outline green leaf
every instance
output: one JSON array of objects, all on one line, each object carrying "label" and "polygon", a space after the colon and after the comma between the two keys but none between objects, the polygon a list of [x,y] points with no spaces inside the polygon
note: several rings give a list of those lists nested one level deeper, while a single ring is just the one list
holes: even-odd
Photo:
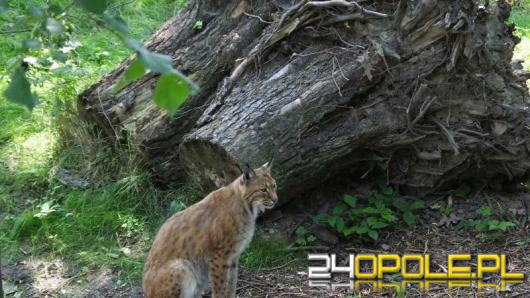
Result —
[{"label": "green leaf", "polygon": [[117,92],[131,82],[143,76],[146,70],[145,69],[144,65],[137,59],[135,59],[129,66],[118,82],[114,88],[114,92]]},{"label": "green leaf", "polygon": [[488,227],[488,223],[487,221],[483,221],[479,220],[480,221],[475,221],[475,229],[478,231],[485,231]]},{"label": "green leaf", "polygon": [[0,0],[0,14],[2,14],[8,10],[9,8],[9,7],[6,0]]},{"label": "green leaf", "polygon": [[461,183],[457,189],[455,191],[455,195],[460,198],[465,198],[471,191],[471,189],[469,185],[465,183]]},{"label": "green leaf", "polygon": [[456,227],[459,229],[465,229],[476,226],[473,220],[460,220]]},{"label": "green leaf", "polygon": [[371,226],[371,228],[376,229],[380,229],[384,228],[388,226],[388,224],[383,222],[378,221],[374,223]]},{"label": "green leaf", "polygon": [[488,226],[489,230],[494,230],[498,227],[499,223],[499,221],[497,220],[491,220],[489,221],[488,222]]},{"label": "green leaf", "polygon": [[347,237],[354,233],[356,233],[358,228],[357,226],[353,226],[348,228],[347,228],[342,231],[344,232],[342,232],[345,237]]},{"label": "green leaf", "polygon": [[316,241],[317,238],[313,235],[311,235],[307,237],[307,240],[308,242],[312,242]]},{"label": "green leaf", "polygon": [[395,199],[393,202],[394,207],[395,207],[399,210],[403,212],[407,211],[409,209],[404,201],[405,200],[400,199]]},{"label": "green leaf", "polygon": [[[39,18],[43,17],[43,14],[41,10],[35,6],[34,5],[30,5],[30,7],[29,5],[30,11],[34,17]],[[0,0],[1,3],[2,0]]]},{"label": "green leaf", "polygon": [[349,195],[345,195],[343,200],[344,200],[345,203],[352,208],[354,208],[356,207],[357,199],[356,197]]},{"label": "green leaf", "polygon": [[175,213],[184,210],[186,207],[184,203],[180,201],[175,200],[173,201],[172,201],[170,205],[170,209],[171,213]]},{"label": "green leaf", "polygon": [[386,186],[384,187],[383,187],[382,191],[384,195],[389,196],[395,195],[394,194],[394,190],[392,186]]},{"label": "green leaf", "polygon": [[340,217],[338,217],[336,223],[336,228],[338,232],[342,233],[342,231],[343,231],[345,227],[345,223],[344,220]]},{"label": "green leaf", "polygon": [[185,101],[189,94],[189,86],[180,76],[175,73],[163,73],[160,77],[155,90],[154,100],[157,105],[158,106],[166,110],[170,115],[174,115],[178,109]]},{"label": "green leaf", "polygon": [[25,50],[34,49],[39,49],[41,45],[41,43],[39,40],[31,39],[25,39],[23,42],[23,47]]},{"label": "green leaf", "polygon": [[326,214],[319,214],[315,216],[314,219],[318,222],[326,221],[328,217],[328,215]]},{"label": "green leaf", "polygon": [[90,12],[97,14],[101,14],[106,10],[107,6],[107,1],[105,0],[79,0],[80,3],[83,8]]},{"label": "green leaf", "polygon": [[422,200],[416,200],[411,204],[410,209],[412,210],[421,209],[425,208],[425,202]]},{"label": "green leaf", "polygon": [[296,239],[296,244],[303,246],[307,244],[305,239],[301,237]]},{"label": "green leaf", "polygon": [[296,234],[300,236],[301,236],[305,235],[307,231],[306,230],[303,226],[299,226],[295,231]]},{"label": "green leaf", "polygon": [[378,232],[374,230],[370,230],[369,232],[368,230],[368,236],[374,240],[377,240],[379,238],[379,234]]},{"label": "green leaf", "polygon": [[484,217],[487,217],[492,215],[492,209],[488,206],[486,205],[482,205],[480,208],[475,211],[477,215],[480,215]]},{"label": "green leaf", "polygon": [[412,212],[408,211],[404,213],[403,214],[403,218],[407,225],[411,226],[416,223],[416,217]]},{"label": "green leaf", "polygon": [[61,34],[65,32],[65,29],[63,25],[56,20],[50,17],[48,18],[47,18],[45,26],[46,29],[50,34],[55,35]]},{"label": "green leaf", "polygon": [[346,212],[347,206],[344,204],[339,204],[337,205],[333,208],[332,213],[335,215],[339,215],[343,213],[345,210]]},{"label": "green leaf", "polygon": [[151,52],[144,48],[138,49],[139,58],[146,68],[154,72],[161,73],[168,73],[173,71],[172,62],[172,58],[169,56]]},{"label": "green leaf", "polygon": [[103,18],[103,19],[110,29],[116,31],[125,35],[129,35],[129,29],[127,24],[124,19],[119,16],[120,15],[110,16],[104,13]]},{"label": "green leaf", "polygon": [[498,228],[503,231],[507,231],[508,227],[509,228],[517,226],[513,223],[508,221],[503,221],[499,223]]},{"label": "green leaf", "polygon": [[10,83],[7,89],[4,94],[7,99],[16,103],[24,105],[30,110],[38,103],[38,99],[31,93],[31,89],[30,84],[25,75],[25,73],[21,66],[14,71],[11,77]]},{"label": "green leaf", "polygon": [[60,51],[55,50],[51,50],[52,58],[57,61],[62,62],[66,62],[67,58],[68,60],[68,55]]},{"label": "green leaf", "polygon": [[367,207],[360,210],[365,214],[378,214],[379,212],[378,210],[372,207]]},{"label": "green leaf", "polygon": [[393,214],[391,210],[387,209],[383,212],[381,213],[381,217],[388,222],[393,222],[397,219],[396,218]]},{"label": "green leaf", "polygon": [[142,48],[142,43],[140,41],[133,39],[127,39],[126,43],[128,47],[135,51],[140,51]]},{"label": "green leaf", "polygon": [[48,6],[47,12],[51,15],[58,15],[64,12],[64,8],[60,5],[56,3],[49,3]]},{"label": "green leaf", "polygon": [[376,222],[377,222],[377,219],[374,217],[368,217],[366,220],[367,224],[370,226]]},{"label": "green leaf", "polygon": [[363,222],[356,230],[357,233],[360,234],[368,233],[371,229],[366,225],[366,222]]},{"label": "green leaf", "polygon": [[336,223],[338,219],[338,217],[336,216],[329,216],[327,219],[329,225],[333,228],[337,227],[336,226]]},{"label": "green leaf", "polygon": [[203,28],[203,21],[199,20],[195,22],[192,28],[193,29],[199,30]]}]

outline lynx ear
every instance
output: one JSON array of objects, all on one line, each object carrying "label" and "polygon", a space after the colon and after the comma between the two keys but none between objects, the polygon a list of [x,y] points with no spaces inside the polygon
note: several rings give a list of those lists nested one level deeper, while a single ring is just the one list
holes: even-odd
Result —
[{"label": "lynx ear", "polygon": [[246,163],[245,166],[245,168],[243,176],[244,181],[247,183],[254,178],[256,174],[255,173],[253,169],[252,169],[248,163]]},{"label": "lynx ear", "polygon": [[272,169],[273,159],[271,159],[271,160],[267,162],[263,165],[262,164],[262,168],[264,168],[268,170],[270,173],[271,167]]}]

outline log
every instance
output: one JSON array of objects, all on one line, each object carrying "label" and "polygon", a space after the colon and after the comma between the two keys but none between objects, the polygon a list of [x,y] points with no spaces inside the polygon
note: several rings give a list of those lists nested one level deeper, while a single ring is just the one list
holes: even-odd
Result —
[{"label": "log", "polygon": [[[195,1],[158,31],[147,44],[149,48],[172,55],[176,68],[182,69],[201,86],[201,92],[191,98],[173,119],[150,102],[155,75],[148,75],[113,96],[108,92],[129,61],[80,96],[80,110],[85,118],[101,127],[111,138],[129,138],[136,144],[150,166],[162,182],[181,182],[186,175],[204,192],[220,187],[241,173],[241,165],[248,162],[256,166],[273,157],[280,197],[284,202],[350,169],[357,169],[366,175],[377,174],[375,164],[383,164],[388,181],[405,193],[428,193],[469,178],[487,181],[493,178],[516,182],[527,178],[530,167],[529,95],[522,78],[525,72],[510,64],[517,38],[512,35],[514,26],[505,24],[511,7],[504,1],[485,6],[473,0],[362,1],[263,1],[231,0],[220,5],[215,1]],[[207,17],[204,31],[193,33],[192,22]]]}]

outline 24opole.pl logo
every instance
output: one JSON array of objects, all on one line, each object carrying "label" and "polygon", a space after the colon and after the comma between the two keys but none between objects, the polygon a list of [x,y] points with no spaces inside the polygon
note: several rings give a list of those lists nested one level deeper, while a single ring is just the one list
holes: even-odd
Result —
[{"label": "24opole.pl logo", "polygon": [[[348,254],[348,260],[344,260],[347,266],[338,266],[337,254],[316,253],[318,254],[308,254],[308,259],[311,263],[320,266],[308,266],[309,285],[334,289],[340,287],[347,287],[358,290],[362,287],[368,286],[377,291],[385,288],[404,289],[408,285],[415,285],[422,291],[428,291],[430,286],[434,284],[446,284],[449,288],[474,286],[479,289],[492,288],[498,291],[504,291],[509,284],[523,283],[526,274],[517,272],[507,272],[507,264],[506,255],[502,254],[451,254],[447,256],[447,267],[441,272],[433,272],[430,255],[414,254],[406,254],[401,256],[397,254]],[[349,274],[348,282],[337,283],[332,281],[332,274]],[[499,280],[493,283],[492,280]]]}]

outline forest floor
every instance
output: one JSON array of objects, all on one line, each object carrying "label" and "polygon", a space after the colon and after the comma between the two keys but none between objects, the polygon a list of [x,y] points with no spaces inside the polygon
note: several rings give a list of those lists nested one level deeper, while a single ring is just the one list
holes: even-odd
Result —
[{"label": "forest floor", "polygon": [[[41,82],[36,89],[42,103],[31,112],[0,97],[0,257],[4,290],[9,297],[142,297],[140,281],[144,259],[156,230],[168,216],[196,201],[199,197],[184,185],[175,185],[161,191],[150,182],[150,174],[141,168],[137,154],[126,145],[113,145],[93,134],[92,129],[80,125],[75,115],[76,95],[118,65],[129,53],[118,41],[110,38],[108,32],[96,30],[90,24],[80,25],[78,41],[67,67],[53,74],[34,72],[33,79]],[[447,270],[447,253],[505,253],[509,259],[509,271],[530,273],[530,242],[528,215],[529,194],[524,185],[515,195],[480,187],[476,192],[463,182],[457,189],[423,200],[426,205],[415,213],[414,223],[406,224],[399,210],[392,209],[400,217],[390,226],[379,229],[375,240],[365,235],[340,241],[328,224],[316,224],[313,215],[331,211],[331,207],[316,206],[313,213],[301,212],[294,202],[260,219],[257,236],[242,257],[238,293],[239,297],[468,297],[472,296],[505,297],[530,297],[530,281],[506,287],[506,291],[498,293],[486,288],[481,291],[475,286],[458,287],[450,291],[445,284],[433,284],[427,293],[421,293],[413,286],[400,291],[385,289],[378,293],[363,285],[357,292],[341,285],[335,289],[309,286],[307,275],[307,252],[334,252],[343,257],[348,253],[430,253],[438,271]],[[167,0],[125,0],[116,9],[129,23],[133,37],[144,40],[185,1]],[[525,60],[524,66],[530,70],[530,3],[524,0],[511,16],[521,40],[513,58]],[[0,39],[0,69],[4,70],[24,36]],[[27,1],[15,0],[9,4],[27,10]],[[4,90],[8,79],[0,76],[0,90]],[[341,275],[335,282],[346,283],[348,278]],[[359,193],[359,200],[366,203],[368,199]],[[472,221],[479,225],[463,227]]]},{"label": "forest floor", "polygon": [[[295,207],[276,211],[260,219],[257,242],[248,250],[257,256],[244,256],[238,284],[238,297],[511,297],[528,297],[530,293],[530,283],[527,279],[521,282],[508,284],[501,291],[498,274],[492,274],[482,287],[470,282],[450,284],[442,282],[429,284],[428,289],[420,289],[419,285],[409,285],[402,288],[399,280],[386,280],[378,284],[362,283],[356,286],[345,274],[335,274],[332,281],[318,286],[309,284],[306,252],[335,253],[342,259],[346,260],[348,254],[429,254],[435,272],[447,272],[447,254],[472,254],[485,253],[506,254],[508,262],[507,272],[530,273],[530,238],[528,217],[530,202],[530,194],[505,194],[482,192],[473,197],[451,201],[452,195],[445,195],[429,200],[432,204],[418,216],[418,224],[411,227],[403,227],[392,230],[375,242],[356,241],[333,243],[318,240],[308,246],[281,246],[264,248],[275,252],[260,253],[256,247],[279,238],[288,239],[294,237],[292,231],[302,225],[311,224],[312,218]],[[3,271],[7,291],[17,297],[17,292],[22,297],[143,297],[139,283],[129,284],[120,279],[119,269],[108,266],[83,270],[60,258],[48,259],[29,255],[15,263],[4,266]],[[504,214],[504,218],[509,217],[518,227],[508,232],[493,232],[463,231],[454,227],[456,223],[485,204],[497,211],[506,210],[511,214]],[[274,267],[268,261],[266,266],[256,263],[256,259],[274,257]],[[452,211],[440,212],[444,207],[449,206]],[[203,297],[210,297],[207,292]],[[255,259],[248,262],[249,257]]]}]

